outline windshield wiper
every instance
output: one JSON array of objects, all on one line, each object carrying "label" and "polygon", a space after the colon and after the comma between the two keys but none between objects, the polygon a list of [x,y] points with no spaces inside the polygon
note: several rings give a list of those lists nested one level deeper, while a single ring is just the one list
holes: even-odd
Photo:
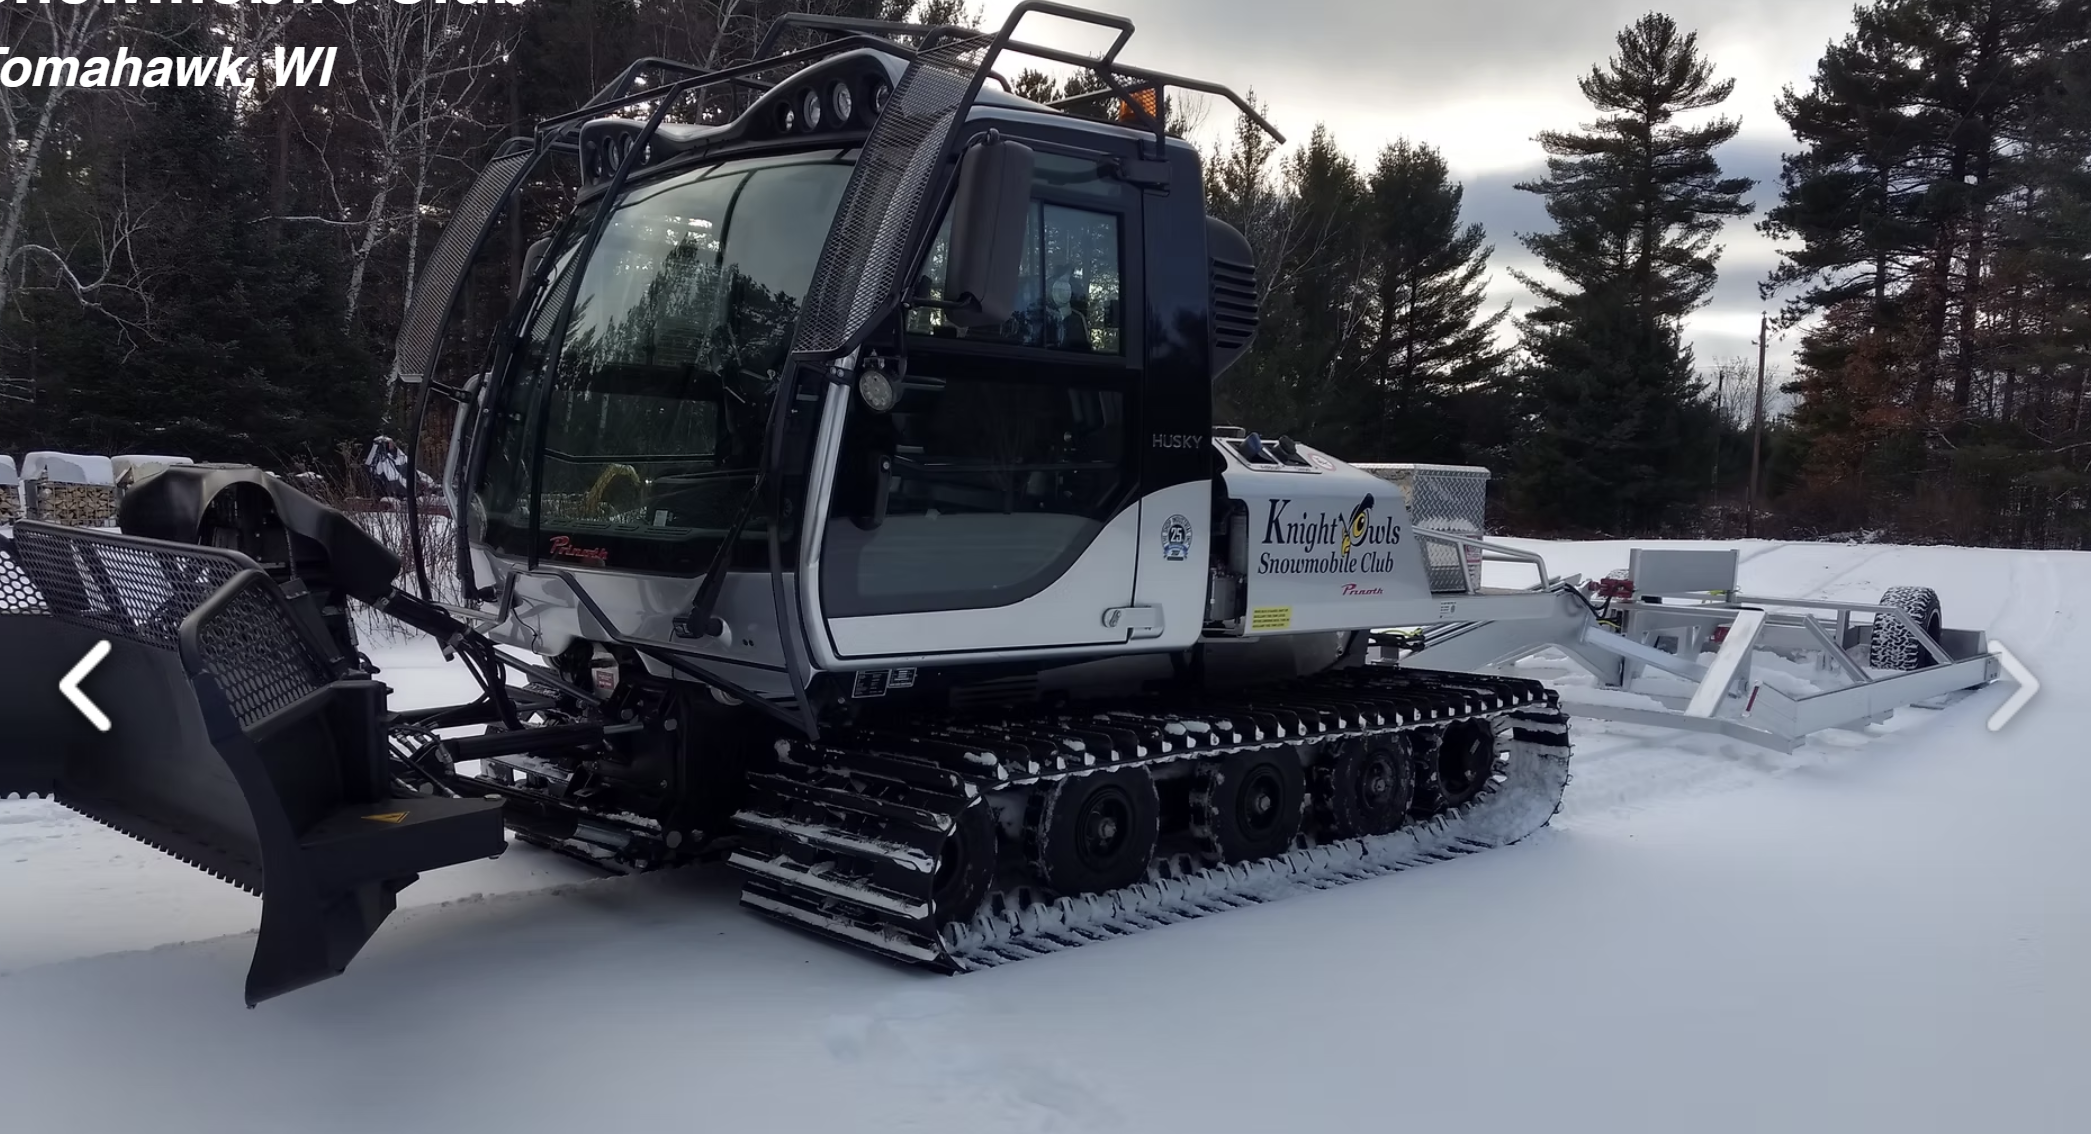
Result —
[{"label": "windshield wiper", "polygon": [[759,470],[751,468],[723,468],[687,473],[678,473],[664,474],[656,478],[656,481],[672,481],[678,483],[684,483],[738,476],[745,477],[758,475]]}]

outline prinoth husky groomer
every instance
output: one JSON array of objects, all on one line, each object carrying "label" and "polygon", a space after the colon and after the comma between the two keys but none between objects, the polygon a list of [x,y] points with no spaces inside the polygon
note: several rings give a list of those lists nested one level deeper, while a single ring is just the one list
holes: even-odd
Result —
[{"label": "prinoth husky groomer", "polygon": [[[1210,91],[1269,129],[1232,91],[1121,64],[1128,21],[1032,0],[995,33],[798,17],[771,33],[813,34],[819,45],[708,73],[657,60],[639,62],[590,105],[502,148],[455,209],[400,334],[394,376],[459,407],[443,474],[455,517],[456,578],[432,581],[420,546],[409,570],[352,523],[257,469],[171,467],[125,494],[118,533],[17,524],[1,634],[45,642],[11,687],[47,687],[103,640],[106,732],[54,696],[0,760],[0,791],[42,791],[264,896],[249,1003],[340,972],[418,872],[502,852],[505,832],[624,871],[720,857],[744,874],[746,906],[886,955],[956,972],[1522,839],[1554,814],[1567,774],[1566,720],[1540,683],[1371,662],[1367,628],[1534,616],[1557,608],[1551,591],[1492,596],[1459,580],[1441,587],[1396,487],[1306,445],[1213,426],[1211,384],[1249,346],[1256,324],[1255,264],[1243,236],[1206,213],[1197,152],[1164,132],[1168,90]],[[443,382],[451,309],[521,189],[559,158],[577,162],[581,189],[569,217],[532,249],[506,325]],[[435,710],[395,711],[352,634],[351,603],[368,604],[430,633],[481,680],[477,701]],[[1081,117],[1001,90],[996,64],[1019,53],[1088,69],[1116,114]],[[1016,40],[1020,20],[1071,19],[1116,33],[1098,60]]]}]

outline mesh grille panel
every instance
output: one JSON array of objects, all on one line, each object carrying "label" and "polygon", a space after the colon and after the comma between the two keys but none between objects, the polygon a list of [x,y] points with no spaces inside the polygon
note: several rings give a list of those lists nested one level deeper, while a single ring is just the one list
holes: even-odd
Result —
[{"label": "mesh grille panel", "polygon": [[14,557],[4,550],[0,550],[0,614],[45,614],[45,607],[41,595]]},{"label": "mesh grille panel", "polygon": [[[1484,538],[1485,498],[1489,470],[1477,467],[1394,464],[1368,464],[1356,466],[1400,486],[1414,528],[1424,531],[1439,531],[1474,539]],[[1423,547],[1432,590],[1436,593],[1466,593],[1480,587],[1480,550],[1426,538]]]},{"label": "mesh grille panel", "polygon": [[958,123],[957,116],[991,40],[980,37],[947,43],[914,59],[882,109],[859,157],[817,267],[797,325],[794,351],[818,354],[838,354],[896,290],[908,253],[918,244],[917,217],[925,198],[939,185],[938,166]]},{"label": "mesh grille panel", "polygon": [[[121,542],[121,538],[78,530],[59,533],[22,524],[16,530],[17,565],[41,598],[41,609],[52,616],[105,633],[168,649],[176,648],[180,621],[242,569],[238,561],[207,548],[170,550]],[[0,586],[7,575],[0,571]]]},{"label": "mesh grille panel", "polygon": [[485,226],[533,159],[532,151],[526,150],[492,160],[462,197],[444,228],[416,286],[415,295],[395,341],[393,380],[409,382],[421,382],[434,366],[440,345],[440,337],[456,287],[470,267],[472,255]]},{"label": "mesh grille panel", "polygon": [[[16,557],[0,556],[0,613],[38,613],[159,648],[177,649],[181,622],[245,568],[239,558],[213,548],[163,547],[135,543],[122,537],[75,530],[54,531],[25,525],[16,532]],[[242,587],[235,597],[199,626],[199,640],[207,666],[220,683],[242,723],[248,725],[330,684],[330,667],[297,630],[284,606],[273,598],[266,583],[257,579]]]},{"label": "mesh grille panel", "polygon": [[245,585],[228,604],[206,618],[199,628],[199,640],[206,664],[226,695],[242,725],[247,727],[327,686],[331,680],[326,668],[296,632],[286,611],[256,584]]}]

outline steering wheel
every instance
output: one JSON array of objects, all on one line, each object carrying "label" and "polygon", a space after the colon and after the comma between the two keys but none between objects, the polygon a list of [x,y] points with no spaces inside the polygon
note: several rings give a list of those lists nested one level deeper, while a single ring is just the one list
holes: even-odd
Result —
[{"label": "steering wheel", "polygon": [[632,494],[631,506],[637,506],[643,493],[643,480],[635,468],[628,464],[616,463],[606,466],[588,491],[583,502],[584,514],[601,519],[615,512],[606,511],[613,485],[628,481]]}]

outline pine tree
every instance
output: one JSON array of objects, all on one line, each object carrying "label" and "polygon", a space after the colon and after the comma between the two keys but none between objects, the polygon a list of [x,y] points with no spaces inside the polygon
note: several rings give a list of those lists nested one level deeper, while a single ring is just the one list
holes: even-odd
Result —
[{"label": "pine tree", "polygon": [[1714,242],[1726,218],[1746,216],[1753,210],[1742,198],[1755,184],[1748,178],[1724,178],[1712,150],[1736,137],[1741,123],[1723,116],[1693,128],[1675,124],[1677,116],[1718,106],[1733,93],[1734,80],[1714,80],[1712,64],[1700,54],[1694,33],[1681,33],[1671,17],[1650,13],[1617,35],[1618,55],[1577,82],[1587,101],[1605,114],[1581,132],[1546,131],[1538,137],[1548,156],[1548,177],[1517,187],[1544,196],[1558,231],[1524,237],[1525,246],[1570,283],[1566,290],[1525,277],[1528,287],[1555,305],[1573,293],[1622,286],[1640,316],[1651,324],[1677,320],[1703,304],[1714,284],[1720,247]]},{"label": "pine tree", "polygon": [[1885,36],[1909,49],[1923,78],[1909,107],[1932,178],[1922,212],[1934,237],[1921,291],[1924,313],[1922,345],[1929,363],[1915,394],[1919,413],[1942,386],[1948,389],[1954,419],[1967,415],[1983,348],[1978,330],[1992,256],[1993,209],[2011,187],[2007,169],[2035,95],[2038,77],[2059,33],[2056,0],[1886,0],[1873,11]]},{"label": "pine tree", "polygon": [[1533,423],[1519,439],[1511,488],[1529,523],[1611,533],[1648,531],[1662,526],[1676,506],[1696,495],[1705,471],[1698,459],[1715,432],[1713,407],[1693,398],[1698,380],[1676,328],[1647,321],[1637,307],[1613,292],[1566,300],[1567,316],[1559,323],[1531,328],[1524,345],[1530,361],[1523,393]]},{"label": "pine tree", "polygon": [[1255,349],[1220,378],[1215,390],[1215,420],[1272,436],[1297,431],[1312,421],[1320,398],[1318,377],[1302,381],[1300,319],[1293,288],[1314,268],[1318,244],[1300,208],[1296,187],[1281,180],[1288,170],[1279,162],[1277,144],[1246,119],[1241,119],[1227,142],[1204,160],[1207,213],[1241,232],[1255,256],[1259,298],[1259,324]]},{"label": "pine tree", "polygon": [[1369,208],[1359,170],[1324,125],[1318,123],[1305,144],[1282,161],[1279,191],[1287,206],[1289,240],[1276,249],[1286,260],[1270,291],[1272,349],[1254,362],[1264,381],[1284,381],[1292,390],[1294,420],[1288,424],[1304,440],[1336,452],[1363,453],[1376,405],[1363,402],[1354,389],[1359,383],[1361,333],[1370,316],[1370,300],[1363,283],[1369,253]]},{"label": "pine tree", "polygon": [[1964,525],[1949,533],[1936,525],[1938,508],[1919,499],[1954,500],[1946,508],[1968,515],[2002,512],[2025,498],[2026,478],[2050,463],[2030,453],[2075,428],[2072,406],[2056,403],[2082,385],[2064,329],[2073,305],[2065,282],[2082,261],[2068,256],[2068,183],[2087,157],[2055,124],[2067,116],[2057,83],[2063,61],[2091,41],[2091,12],[2081,0],[1879,0],[1857,12],[1853,33],[1825,51],[1806,92],[1787,91],[1778,108],[1803,146],[1784,160],[1781,199],[1760,228],[1791,243],[1763,291],[1789,291],[1785,320],[1826,314],[1805,333],[1798,356],[1800,407],[1794,421],[1805,450],[1809,493],[1821,496],[1859,472],[1866,478],[1870,523],[1910,526],[1910,533],[1978,539],[1984,534]]},{"label": "pine tree", "polygon": [[1037,68],[1026,68],[1018,73],[1012,83],[1012,92],[1021,97],[1043,104],[1052,102],[1059,97],[1059,84],[1053,76]]},{"label": "pine tree", "polygon": [[[329,450],[340,439],[368,434],[376,422],[378,384],[370,354],[340,324],[342,269],[324,232],[290,233],[278,244],[255,218],[265,216],[268,174],[236,130],[233,107],[208,88],[175,87],[144,89],[127,144],[113,149],[99,176],[108,192],[151,171],[153,222],[135,237],[132,253],[153,285],[155,340],[128,351],[113,328],[85,319],[61,339],[45,320],[43,364],[54,370],[61,442],[93,452],[170,452],[217,460],[245,460],[283,468],[296,453]],[[165,16],[168,51],[203,51],[204,26]]]},{"label": "pine tree", "polygon": [[[1998,274],[2009,293],[1996,360],[2003,372],[1994,410],[2024,452],[2018,466],[2023,528],[2017,538],[2051,546],[2091,544],[2091,521],[2084,518],[2083,503],[2091,497],[2091,302],[2091,43],[2083,43],[2057,55],[2029,123],[2022,211],[2003,227]],[[2075,7],[2076,27],[2091,26],[2091,1]]]},{"label": "pine tree", "polygon": [[1485,315],[1488,261],[1494,252],[1480,223],[1461,224],[1463,186],[1452,180],[1443,157],[1435,148],[1402,140],[1383,148],[1369,182],[1368,246],[1376,310],[1369,373],[1374,396],[1375,451],[1417,461],[1448,462],[1466,459],[1453,399],[1485,390],[1498,376],[1509,352],[1496,341],[1509,306]]},{"label": "pine tree", "polygon": [[1695,432],[1711,428],[1712,413],[1695,403],[1697,381],[1679,330],[1681,318],[1704,303],[1714,284],[1720,248],[1715,239],[1725,218],[1748,215],[1751,179],[1724,177],[1712,150],[1736,136],[1740,123],[1723,116],[1692,127],[1677,124],[1678,116],[1719,106],[1732,92],[1733,80],[1716,80],[1692,33],[1683,33],[1669,16],[1650,13],[1617,35],[1618,53],[1579,81],[1580,90],[1603,115],[1580,132],[1546,131],[1539,138],[1548,155],[1548,175],[1518,187],[1544,197],[1555,231],[1521,236],[1524,245],[1564,281],[1558,286],[1519,272],[1517,277],[1544,302],[1524,320],[1526,355],[1524,406],[1528,429],[1512,479],[1516,500],[1531,520],[1585,527],[1646,528],[1658,524],[1696,489]]},{"label": "pine tree", "polygon": [[1922,77],[1909,56],[1863,13],[1854,32],[1825,51],[1807,91],[1786,87],[1775,107],[1804,148],[1785,157],[1781,173],[1781,199],[1756,227],[1767,236],[1800,244],[1786,252],[1762,289],[1766,299],[1782,288],[1804,287],[1786,306],[1788,322],[1863,297],[1886,319],[1888,301],[1920,266],[1930,241],[1920,213],[1930,178],[1917,163],[1920,132],[1909,107]]}]

